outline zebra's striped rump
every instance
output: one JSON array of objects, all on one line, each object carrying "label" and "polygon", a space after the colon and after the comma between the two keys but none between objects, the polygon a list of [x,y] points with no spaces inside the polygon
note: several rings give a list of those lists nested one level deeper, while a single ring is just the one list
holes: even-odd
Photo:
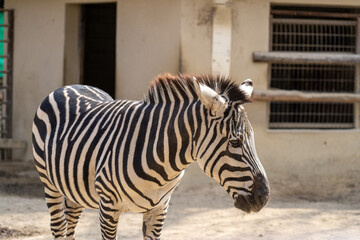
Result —
[{"label": "zebra's striped rump", "polygon": [[260,210],[266,203],[269,196],[269,187],[265,172],[256,154],[253,131],[247,118],[243,104],[250,101],[252,84],[249,79],[239,86],[226,78],[211,76],[192,76],[184,75],[174,76],[167,74],[156,78],[142,101],[114,100],[107,94],[94,87],[78,85],[66,86],[51,93],[38,108],[33,124],[33,152],[36,166],[41,180],[44,184],[46,201],[51,215],[51,229],[55,239],[73,239],[75,227],[83,208],[98,208],[103,239],[116,239],[117,224],[120,214],[127,211],[144,213],[143,230],[145,239],[159,239],[169,204],[170,196],[182,178],[185,168],[196,160],[203,171],[218,182],[235,201],[235,206],[247,212]]}]

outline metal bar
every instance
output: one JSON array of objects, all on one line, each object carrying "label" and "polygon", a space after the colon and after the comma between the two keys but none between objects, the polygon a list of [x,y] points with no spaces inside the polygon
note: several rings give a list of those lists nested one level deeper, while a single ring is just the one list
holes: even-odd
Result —
[{"label": "metal bar", "polygon": [[321,64],[360,64],[360,54],[350,54],[334,53],[300,52],[282,52],[275,51],[271,52],[253,52],[253,62],[260,62],[283,63],[293,63],[304,64],[308,63]]},{"label": "metal bar", "polygon": [[297,128],[302,129],[333,129],[340,128],[338,129],[353,128],[354,126],[354,124],[350,123],[296,123],[286,122],[284,123],[269,123],[269,128],[279,128],[284,129],[288,128],[295,129]]},{"label": "metal bar", "polygon": [[0,138],[0,149],[11,149],[16,148],[21,149],[25,149],[27,145],[26,141],[21,141],[10,139],[8,139]]},{"label": "metal bar", "polygon": [[[12,71],[13,65],[13,60],[12,56],[13,54],[14,24],[14,11],[9,11],[8,14],[8,23],[11,27],[8,28],[8,37],[11,41],[7,46],[7,50],[9,57],[7,61],[7,69],[8,71]],[[13,78],[12,74],[8,74],[7,77],[7,87],[8,85],[6,96],[8,101],[7,108],[7,116],[9,116],[8,125],[8,137],[11,138],[12,136],[12,108],[13,94],[12,90],[13,86]]]},{"label": "metal bar", "polygon": [[[355,67],[355,92],[359,94],[360,92],[360,64],[356,64]],[[360,103],[355,103],[354,106],[354,122],[355,128],[360,128],[360,121],[359,117],[360,113]],[[360,54],[360,17],[357,18],[356,38],[356,53],[359,54]]]},{"label": "metal bar", "polygon": [[360,14],[354,13],[343,13],[325,12],[311,11],[291,10],[271,10],[271,14],[278,15],[297,16],[316,17],[320,17],[339,18],[356,18],[360,17]]},{"label": "metal bar", "polygon": [[[10,74],[7,74],[5,78],[6,82],[2,84],[7,86],[5,94],[6,101],[5,114],[8,117],[4,120],[6,124],[5,129],[6,134],[1,137],[11,139],[12,137],[12,119],[13,97],[12,91],[13,85],[13,76],[12,72],[13,64],[13,47],[14,40],[13,42],[14,36],[14,11],[12,10],[8,11],[7,15],[9,27],[7,29],[7,38],[9,41],[7,45],[7,49],[6,70],[10,72]],[[22,143],[18,146],[15,145],[8,149],[5,145],[3,151],[4,156],[8,159],[12,159],[12,147],[19,147],[23,148]]]},{"label": "metal bar", "polygon": [[322,25],[341,26],[356,26],[357,24],[356,20],[331,20],[311,19],[301,19],[283,18],[273,18],[272,21],[273,23],[290,24],[297,24],[316,25]]},{"label": "metal bar", "polygon": [[0,9],[0,12],[12,12],[14,10],[12,9]]},{"label": "metal bar", "polygon": [[279,101],[290,102],[319,102],[340,103],[353,103],[360,102],[360,93],[322,93],[314,92],[308,93],[299,91],[291,90],[255,90],[252,96],[252,100],[257,101],[274,101],[281,102]]}]

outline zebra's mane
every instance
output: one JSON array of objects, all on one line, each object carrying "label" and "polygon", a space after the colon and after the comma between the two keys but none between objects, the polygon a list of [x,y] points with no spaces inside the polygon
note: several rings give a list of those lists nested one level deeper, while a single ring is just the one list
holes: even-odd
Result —
[{"label": "zebra's mane", "polygon": [[245,93],[241,90],[237,84],[233,82],[230,78],[226,78],[222,76],[206,75],[187,75],[181,74],[177,76],[169,74],[162,75],[158,75],[151,83],[147,93],[144,98],[144,102],[158,103],[163,102],[185,101],[188,100],[197,99],[198,97],[196,93],[193,78],[194,77],[201,83],[211,88],[219,94],[234,102],[240,102],[244,103],[249,101]]}]

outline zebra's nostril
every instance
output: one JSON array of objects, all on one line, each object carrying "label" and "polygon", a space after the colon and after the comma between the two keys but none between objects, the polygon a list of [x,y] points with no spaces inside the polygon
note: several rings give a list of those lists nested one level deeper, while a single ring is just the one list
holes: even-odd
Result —
[{"label": "zebra's nostril", "polygon": [[261,189],[256,189],[254,193],[254,198],[256,203],[263,206],[264,205],[265,205],[269,197],[269,192],[268,190],[264,188],[259,188]]},{"label": "zebra's nostril", "polygon": [[256,203],[262,206],[264,206],[267,202],[269,198],[270,192],[269,186],[267,180],[264,176],[258,176],[256,183],[255,181],[255,186],[253,194],[253,197]]}]

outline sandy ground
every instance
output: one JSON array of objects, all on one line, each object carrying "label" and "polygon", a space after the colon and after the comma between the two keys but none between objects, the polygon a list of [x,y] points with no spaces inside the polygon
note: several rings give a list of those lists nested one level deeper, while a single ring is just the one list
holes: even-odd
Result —
[{"label": "sandy ground", "polygon": [[[206,176],[200,175],[197,168],[191,167],[180,185],[173,195],[162,236],[162,239],[214,239],[233,240],[237,239],[258,240],[291,240],[295,239],[312,240],[330,240],[341,239],[356,240],[360,239],[360,201],[348,201],[344,198],[340,201],[314,201],[302,200],[300,196],[281,196],[276,190],[276,186],[272,186],[272,195],[269,203],[261,212],[254,214],[246,214],[234,208],[232,200],[220,186],[208,180]],[[31,164],[25,163],[10,163],[0,163],[0,239],[18,240],[22,239],[35,240],[51,239],[51,234],[49,228],[49,216],[45,203],[42,197],[42,188],[39,182]],[[142,239],[142,215],[138,214],[127,213],[122,215],[119,224],[119,239]],[[97,211],[85,209],[77,229],[77,239],[100,239],[100,234]],[[191,177],[194,173],[200,176],[195,184]]]}]

